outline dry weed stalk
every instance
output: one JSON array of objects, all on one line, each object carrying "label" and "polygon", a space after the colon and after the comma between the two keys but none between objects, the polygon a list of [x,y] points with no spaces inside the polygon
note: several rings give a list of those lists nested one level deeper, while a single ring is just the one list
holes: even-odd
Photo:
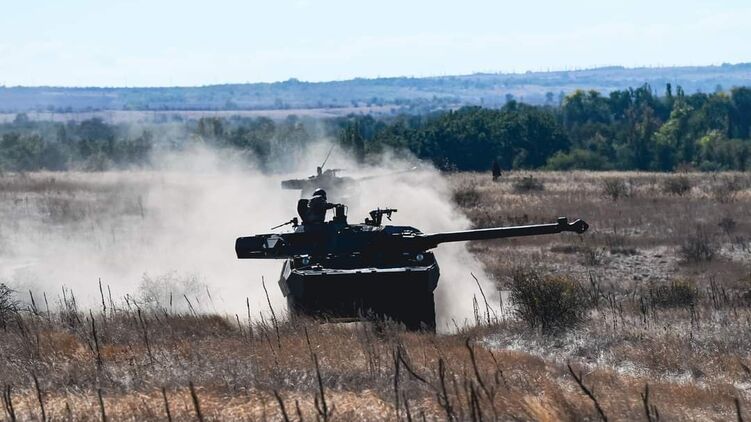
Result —
[{"label": "dry weed stalk", "polygon": [[570,373],[574,379],[577,384],[585,395],[590,398],[594,404],[599,416],[603,421],[607,422],[607,417],[604,412],[598,400],[594,395],[592,390],[586,387],[583,382],[583,375],[580,373],[578,376],[569,363],[567,366]]}]

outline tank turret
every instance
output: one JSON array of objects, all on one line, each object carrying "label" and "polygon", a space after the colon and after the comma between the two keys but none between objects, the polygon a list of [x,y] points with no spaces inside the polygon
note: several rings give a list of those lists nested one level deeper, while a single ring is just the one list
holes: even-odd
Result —
[{"label": "tank turret", "polygon": [[382,225],[383,216],[390,220],[396,209],[375,209],[362,224],[348,224],[345,205],[336,205],[334,219],[325,223],[298,224],[296,218],[287,223],[293,225],[293,232],[264,234],[238,238],[234,246],[239,259],[285,259],[279,282],[280,287],[287,299],[290,313],[339,320],[348,320],[364,318],[391,319],[404,323],[409,329],[435,329],[435,314],[433,292],[437,285],[439,274],[438,264],[431,250],[444,243],[554,234],[566,232],[584,233],[589,227],[582,219],[571,223],[563,216],[555,223],[479,229],[426,234],[411,226]]},{"label": "tank turret", "polygon": [[291,233],[273,234],[264,234],[238,238],[236,242],[236,252],[239,259],[274,259],[291,258],[297,255],[323,254],[329,256],[356,253],[374,253],[385,249],[407,252],[432,249],[443,243],[555,234],[565,232],[584,233],[588,228],[587,223],[579,219],[571,223],[564,217],[559,218],[556,223],[503,227],[425,234],[412,227],[404,226],[380,226],[382,216],[398,210],[392,209],[370,211],[371,218],[367,218],[364,224],[348,225],[342,207],[337,207],[337,214],[332,221],[319,226],[297,226],[298,230]]}]

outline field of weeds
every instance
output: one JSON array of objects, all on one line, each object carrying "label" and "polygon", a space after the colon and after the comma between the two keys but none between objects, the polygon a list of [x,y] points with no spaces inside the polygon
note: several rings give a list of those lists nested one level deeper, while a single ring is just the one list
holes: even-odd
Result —
[{"label": "field of weeds", "polygon": [[[499,290],[476,298],[474,322],[446,335],[408,333],[392,326],[322,324],[305,320],[288,321],[269,301],[265,309],[229,315],[194,308],[186,295],[187,306],[172,306],[172,298],[145,304],[141,298],[110,296],[107,284],[97,291],[96,306],[83,307],[70,289],[54,300],[37,296],[33,302],[26,292],[0,291],[0,376],[6,420],[417,420],[742,420],[751,416],[751,181],[748,174],[571,173],[509,173],[494,182],[488,174],[448,174],[455,201],[476,227],[552,222],[557,217],[583,218],[592,226],[587,234],[473,242],[469,247],[480,259]],[[49,209],[33,207],[54,223],[71,220],[82,228],[99,214],[100,201],[87,201],[90,196],[111,198],[126,220],[145,218],[137,183],[123,187],[106,179],[66,180],[30,177],[0,180],[2,210],[24,208],[28,200],[49,204]],[[502,296],[503,308],[492,305]]]}]

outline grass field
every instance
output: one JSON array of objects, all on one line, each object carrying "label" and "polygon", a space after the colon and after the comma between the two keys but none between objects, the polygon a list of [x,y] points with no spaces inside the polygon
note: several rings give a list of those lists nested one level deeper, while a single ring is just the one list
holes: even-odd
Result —
[{"label": "grass field", "polygon": [[[95,306],[81,306],[71,290],[55,301],[38,297],[32,305],[25,292],[7,295],[0,304],[0,381],[4,388],[5,419],[97,420],[105,417],[115,420],[542,420],[740,420],[751,416],[751,176],[747,174],[558,173],[507,173],[495,182],[486,174],[461,173],[448,175],[455,201],[476,227],[547,222],[559,216],[585,219],[592,228],[585,234],[475,242],[469,245],[497,286],[498,292],[486,292],[492,305],[503,290],[504,308],[487,307],[478,296],[474,322],[445,335],[407,333],[390,326],[320,324],[304,320],[286,321],[283,309],[265,308],[262,320],[247,314],[225,315],[169,305],[108,296],[106,286]],[[126,221],[143,217],[138,180],[128,184],[104,176],[58,175],[33,175],[0,177],[0,208],[4,217],[26,215],[13,221],[5,218],[0,229],[0,254],[12,249],[12,234],[41,219],[48,225],[75,224],[82,229],[113,209]]]}]

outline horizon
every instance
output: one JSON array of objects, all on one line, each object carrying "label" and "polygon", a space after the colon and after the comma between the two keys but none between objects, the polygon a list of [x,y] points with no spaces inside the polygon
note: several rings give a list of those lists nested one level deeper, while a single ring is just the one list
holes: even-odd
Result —
[{"label": "horizon", "polygon": [[612,69],[617,69],[627,71],[670,69],[703,68],[721,68],[725,66],[740,66],[751,65],[751,61],[746,62],[728,62],[704,64],[678,65],[641,65],[637,66],[605,65],[591,67],[536,70],[504,71],[480,71],[460,74],[406,75],[389,75],[369,77],[356,76],[345,79],[319,80],[305,80],[293,77],[282,80],[236,82],[232,81],[197,85],[133,85],[129,86],[121,85],[7,85],[0,83],[0,88],[12,89],[19,88],[80,89],[141,89],[206,88],[220,86],[243,85],[267,85],[280,84],[293,81],[305,84],[319,84],[346,82],[361,80],[400,79],[425,79],[478,76],[482,75],[515,76],[529,74],[536,74],[598,71]]},{"label": "horizon", "polygon": [[316,82],[385,77],[433,77],[487,73],[517,73],[619,66],[628,68],[718,65],[751,61],[744,40],[751,38],[751,6],[741,0],[729,0],[718,6],[700,0],[653,2],[637,0],[624,4],[602,4],[594,0],[579,0],[565,4],[539,0],[522,4],[475,0],[457,7],[450,3],[419,1],[404,4],[390,0],[375,5],[334,0],[283,0],[272,4],[218,0],[209,7],[197,1],[166,0],[155,4],[142,0],[119,1],[103,4],[90,0],[72,0],[63,4],[47,0],[5,5],[0,22],[0,56],[0,86],[55,87],[169,87],[278,82],[293,79]]}]

